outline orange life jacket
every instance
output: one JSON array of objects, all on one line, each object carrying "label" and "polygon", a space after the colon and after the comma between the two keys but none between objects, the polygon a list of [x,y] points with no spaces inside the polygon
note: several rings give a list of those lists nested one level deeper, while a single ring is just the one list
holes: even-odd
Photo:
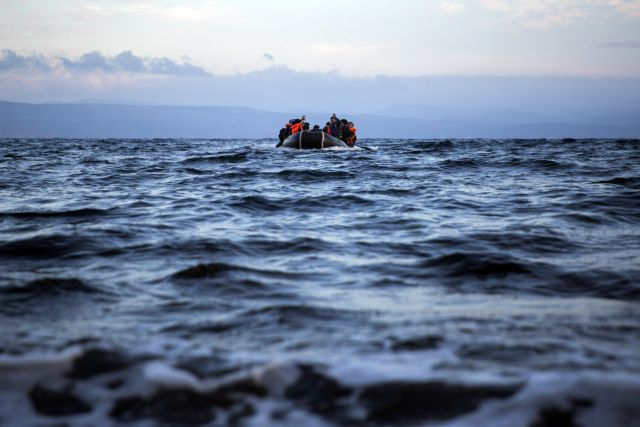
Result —
[{"label": "orange life jacket", "polygon": [[293,135],[301,131],[302,129],[302,123],[297,123],[292,125],[291,126],[291,135]]},{"label": "orange life jacket", "polygon": [[356,134],[357,128],[353,127],[349,127],[349,129],[351,136],[347,139],[347,143],[352,146],[355,142],[357,138],[356,139]]}]

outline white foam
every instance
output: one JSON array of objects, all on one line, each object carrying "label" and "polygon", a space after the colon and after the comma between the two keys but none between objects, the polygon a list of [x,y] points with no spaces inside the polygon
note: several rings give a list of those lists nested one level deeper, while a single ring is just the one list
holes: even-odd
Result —
[{"label": "white foam", "polygon": [[0,387],[0,391],[10,389],[18,389],[25,390],[30,388],[35,382],[52,380],[59,377],[70,368],[74,358],[81,354],[82,350],[78,348],[70,348],[60,353],[47,353],[23,355],[16,356],[12,355],[4,355],[0,356]]},{"label": "white foam", "polygon": [[[294,409],[289,405],[279,401],[267,399],[259,402],[255,402],[256,413],[242,425],[249,427],[263,427],[267,426],[274,427],[331,427],[335,425],[327,422],[317,416],[303,410],[298,409]],[[282,417],[274,417],[273,415],[279,412],[283,413]]]},{"label": "white foam", "polygon": [[[574,422],[583,427],[623,427],[640,426],[640,375],[625,373],[599,373],[553,373],[533,375],[526,386],[514,396],[505,400],[496,400],[486,403],[476,412],[453,421],[446,422],[436,425],[450,427],[476,427],[480,425],[489,425],[493,427],[526,427],[537,421],[542,410],[552,408],[575,413]],[[582,406],[571,402],[577,399],[584,402],[592,402],[591,406]]]},{"label": "white foam", "polygon": [[297,381],[301,374],[299,368],[292,362],[279,362],[259,368],[253,370],[252,374],[255,382],[264,387],[270,392],[272,396],[276,396],[280,397],[284,395],[285,390],[291,385]]},{"label": "white foam", "polygon": [[[113,404],[118,398],[133,396],[148,396],[158,388],[189,389],[199,392],[205,392],[246,377],[247,372],[237,372],[225,378],[200,379],[191,373],[174,367],[167,361],[150,361],[127,369],[73,382],[73,394],[94,407],[91,413],[66,417],[48,417],[34,413],[27,394],[35,382],[52,389],[64,389],[70,380],[63,376],[81,350],[75,349],[54,355],[0,356],[0,414],[3,426],[40,425],[44,426],[62,422],[74,426],[101,425],[118,425],[108,416]],[[640,374],[629,372],[584,371],[580,372],[555,372],[531,373],[520,378],[525,384],[521,390],[509,398],[487,400],[475,411],[452,420],[427,423],[423,425],[445,427],[527,427],[538,420],[542,411],[551,408],[574,413],[574,423],[583,427],[625,427],[640,426]],[[513,383],[514,378],[500,378],[497,374],[460,372],[458,376],[446,370],[433,369],[432,362],[451,359],[455,356],[446,345],[436,351],[399,353],[387,356],[324,360],[330,374],[345,385],[356,386],[401,380],[422,381],[445,381],[450,383],[481,384]],[[250,399],[257,412],[243,421],[248,426],[261,426],[266,425],[282,427],[297,426],[328,427],[330,422],[307,411],[297,403],[285,398],[285,390],[301,378],[301,370],[294,361],[282,361],[251,369],[251,374],[255,382],[269,391],[269,397]],[[114,390],[107,385],[119,377],[126,382]],[[141,420],[139,424],[154,425],[150,420]],[[352,411],[358,410],[357,405],[353,405]],[[226,415],[220,414],[219,422]]]},{"label": "white foam", "polygon": [[146,381],[151,384],[158,387],[173,388],[188,388],[197,391],[203,391],[203,384],[194,375],[189,372],[175,368],[165,363],[158,361],[154,361],[146,364],[144,368],[143,375]]}]

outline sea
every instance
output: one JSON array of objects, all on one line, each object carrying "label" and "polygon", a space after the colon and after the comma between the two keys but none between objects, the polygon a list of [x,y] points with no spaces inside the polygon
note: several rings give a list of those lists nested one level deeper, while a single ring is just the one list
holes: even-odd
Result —
[{"label": "sea", "polygon": [[0,144],[0,426],[253,426],[640,427],[640,140],[593,139],[521,140],[429,140],[365,139],[358,148],[301,151],[275,148],[277,140],[159,139],[1,139]]}]

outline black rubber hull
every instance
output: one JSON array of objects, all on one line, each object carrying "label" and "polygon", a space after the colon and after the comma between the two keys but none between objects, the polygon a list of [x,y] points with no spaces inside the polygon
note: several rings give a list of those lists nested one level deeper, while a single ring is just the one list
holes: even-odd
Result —
[{"label": "black rubber hull", "polygon": [[290,136],[284,140],[282,147],[286,148],[303,149],[319,149],[335,147],[348,148],[348,146],[342,141],[323,132],[302,131]]}]

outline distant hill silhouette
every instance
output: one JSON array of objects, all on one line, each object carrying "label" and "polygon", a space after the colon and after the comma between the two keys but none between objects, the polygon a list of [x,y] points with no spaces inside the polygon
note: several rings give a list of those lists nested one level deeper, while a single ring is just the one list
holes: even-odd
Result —
[{"label": "distant hill silhouette", "polygon": [[[70,104],[31,104],[0,101],[0,137],[37,138],[57,137],[66,138],[252,138],[277,137],[278,130],[287,119],[300,113],[275,112],[241,107],[203,106],[123,105],[91,100],[90,102]],[[361,138],[560,138],[565,137],[586,138],[613,137],[640,138],[640,116],[634,111],[611,112],[607,117],[577,116],[569,120],[537,113],[511,110],[494,111],[424,106],[397,106],[380,110],[372,114],[344,115],[356,123]],[[323,124],[332,112],[309,114],[311,124]]]}]

